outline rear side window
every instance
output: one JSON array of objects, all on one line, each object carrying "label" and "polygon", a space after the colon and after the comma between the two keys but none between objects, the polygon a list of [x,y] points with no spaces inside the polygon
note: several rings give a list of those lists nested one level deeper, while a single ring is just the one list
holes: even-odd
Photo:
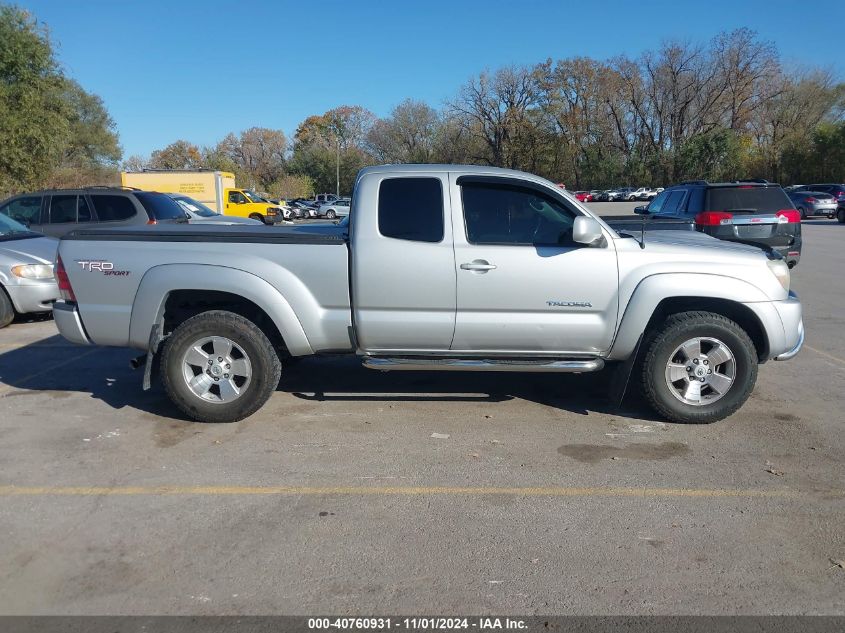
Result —
[{"label": "rear side window", "polygon": [[136,212],[135,208],[131,200],[127,196],[117,195],[93,195],[92,200],[99,221],[104,222],[127,220],[133,217]]},{"label": "rear side window", "polygon": [[792,203],[783,190],[777,187],[756,187],[741,186],[735,187],[714,188],[709,191],[708,202],[706,211],[747,211],[757,213],[773,214],[780,210],[793,209]]},{"label": "rear side window", "polygon": [[40,222],[40,213],[42,198],[38,196],[28,196],[15,199],[0,208],[1,213],[17,221],[31,224]]},{"label": "rear side window", "polygon": [[150,192],[138,192],[134,194],[147,212],[150,219],[158,221],[167,220],[186,219],[186,213],[175,200],[163,194]]},{"label": "rear side window", "polygon": [[51,197],[49,216],[49,224],[74,223],[77,221],[77,205],[78,195],[55,195]]},{"label": "rear side window", "polygon": [[393,178],[383,180],[380,185],[378,203],[378,223],[380,235],[397,239],[436,243],[442,241],[444,236],[444,223],[443,194],[440,180],[436,178]]}]

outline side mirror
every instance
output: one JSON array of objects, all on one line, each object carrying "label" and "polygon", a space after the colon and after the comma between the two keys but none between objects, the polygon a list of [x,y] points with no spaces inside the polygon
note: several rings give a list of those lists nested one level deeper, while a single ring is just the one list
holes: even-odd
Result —
[{"label": "side mirror", "polygon": [[649,213],[648,209],[648,205],[641,205],[634,208],[634,213],[639,214],[647,214]]},{"label": "side mirror", "polygon": [[600,241],[603,237],[601,226],[597,220],[593,218],[585,216],[579,216],[574,221],[572,237],[574,242],[586,245],[593,245]]}]

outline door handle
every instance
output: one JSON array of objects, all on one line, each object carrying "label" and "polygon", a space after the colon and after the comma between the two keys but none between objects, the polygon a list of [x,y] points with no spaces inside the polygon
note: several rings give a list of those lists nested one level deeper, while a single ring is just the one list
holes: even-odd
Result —
[{"label": "door handle", "polygon": [[466,263],[462,263],[459,267],[463,270],[467,270],[475,272],[486,272],[497,268],[497,266],[489,263],[485,260],[476,260]]}]

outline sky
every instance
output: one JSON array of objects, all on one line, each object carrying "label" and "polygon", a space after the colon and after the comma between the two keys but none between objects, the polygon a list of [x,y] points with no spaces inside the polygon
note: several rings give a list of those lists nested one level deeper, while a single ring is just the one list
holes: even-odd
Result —
[{"label": "sky", "polygon": [[147,154],[180,138],[201,146],[214,144],[227,134],[255,126],[282,129],[291,138],[301,120],[340,105],[362,105],[382,117],[405,98],[422,100],[438,108],[455,95],[462,84],[483,70],[577,56],[605,59],[622,53],[634,57],[670,38],[703,43],[721,31],[747,26],[776,44],[787,66],[823,66],[845,80],[845,51],[841,39],[842,0],[820,0],[805,2],[743,0],[696,2],[590,0],[564,1],[451,0],[333,1],[183,0],[131,2],[120,0],[16,0],[49,28],[63,70],[90,92],[100,95],[115,121],[125,156]]}]

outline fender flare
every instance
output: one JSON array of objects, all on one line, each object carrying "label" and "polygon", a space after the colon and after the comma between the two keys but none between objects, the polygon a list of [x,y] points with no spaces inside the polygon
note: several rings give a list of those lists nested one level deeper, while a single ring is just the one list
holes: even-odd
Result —
[{"label": "fender flare", "polygon": [[129,335],[129,346],[146,349],[149,343],[151,328],[162,321],[166,301],[171,292],[182,290],[202,290],[228,292],[250,301],[262,309],[274,321],[291,355],[311,355],[313,351],[297,315],[279,290],[261,278],[249,272],[229,267],[205,264],[165,264],[151,268],[144,274],[133,301]]},{"label": "fender flare", "polygon": [[700,273],[661,273],[646,277],[637,284],[621,315],[617,328],[617,332],[608,355],[608,360],[625,360],[632,354],[640,337],[643,333],[659,304],[666,299],[690,297],[702,297],[730,301],[744,305],[750,303],[770,303],[771,299],[759,288],[743,280],[723,275]]}]

